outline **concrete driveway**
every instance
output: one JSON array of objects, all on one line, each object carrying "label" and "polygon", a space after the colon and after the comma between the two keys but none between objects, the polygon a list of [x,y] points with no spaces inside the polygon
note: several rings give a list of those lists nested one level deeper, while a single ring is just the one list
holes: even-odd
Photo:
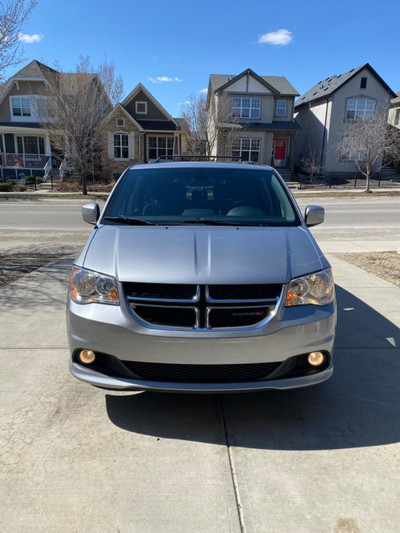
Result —
[{"label": "concrete driveway", "polygon": [[339,306],[339,327],[336,351],[336,365],[333,378],[320,386],[294,391],[212,396],[141,393],[110,393],[81,384],[69,375],[65,325],[65,297],[72,258],[61,259],[0,290],[0,355],[1,359],[0,392],[0,530],[9,532],[212,533],[397,533],[400,529],[400,485],[399,481],[400,431],[399,382],[400,360],[400,289],[332,256]]}]

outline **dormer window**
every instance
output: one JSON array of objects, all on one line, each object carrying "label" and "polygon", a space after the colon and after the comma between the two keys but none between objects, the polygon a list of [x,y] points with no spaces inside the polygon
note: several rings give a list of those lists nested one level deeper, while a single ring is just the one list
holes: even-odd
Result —
[{"label": "dormer window", "polygon": [[261,102],[260,98],[245,98],[234,97],[232,100],[232,117],[239,118],[247,118],[260,119],[260,112]]},{"label": "dormer window", "polygon": [[136,101],[135,106],[135,108],[136,114],[147,114],[147,102],[140,101]]},{"label": "dormer window", "polygon": [[15,117],[31,117],[30,102],[28,98],[14,97],[11,98],[11,99],[12,116]]},{"label": "dormer window", "polygon": [[276,116],[281,117],[286,117],[287,115],[287,100],[277,100],[276,105]]},{"label": "dormer window", "polygon": [[117,118],[116,121],[116,125],[119,126],[125,126],[125,119],[123,118]]},{"label": "dormer window", "polygon": [[367,85],[367,79],[366,77],[362,77],[361,79],[360,86],[361,89],[366,89]]}]

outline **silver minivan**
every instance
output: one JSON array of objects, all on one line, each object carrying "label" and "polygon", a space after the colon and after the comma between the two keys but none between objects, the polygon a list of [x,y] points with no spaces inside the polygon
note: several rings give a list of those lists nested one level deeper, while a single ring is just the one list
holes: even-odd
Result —
[{"label": "silver minivan", "polygon": [[324,209],[317,206],[308,206],[303,217],[291,193],[278,173],[272,167],[222,163],[180,162],[132,166],[125,171],[114,188],[101,214],[97,203],[83,206],[83,219],[95,227],[73,266],[68,297],[67,318],[71,373],[80,380],[102,388],[118,390],[152,390],[197,392],[250,391],[268,389],[287,389],[317,384],[329,378],[333,370],[332,357],[336,325],[336,307],[334,285],[330,265],[320,250],[308,228],[324,221]]}]

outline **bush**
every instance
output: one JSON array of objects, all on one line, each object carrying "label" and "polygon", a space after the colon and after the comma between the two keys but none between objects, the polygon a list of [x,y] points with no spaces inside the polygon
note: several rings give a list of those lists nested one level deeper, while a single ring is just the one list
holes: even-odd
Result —
[{"label": "bush", "polygon": [[78,182],[74,181],[63,181],[58,184],[57,189],[60,192],[81,192],[82,187],[81,186]]},{"label": "bush", "polygon": [[25,180],[26,185],[33,185],[35,182],[36,179],[36,184],[39,184],[44,182],[44,178],[40,176],[27,176],[26,175]]},{"label": "bush", "polygon": [[10,192],[15,190],[15,183],[12,181],[8,181],[6,182],[0,182],[0,192]]}]

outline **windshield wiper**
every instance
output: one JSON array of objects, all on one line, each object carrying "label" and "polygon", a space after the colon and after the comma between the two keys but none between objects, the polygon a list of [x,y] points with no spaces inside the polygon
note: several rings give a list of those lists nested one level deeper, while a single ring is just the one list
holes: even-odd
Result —
[{"label": "windshield wiper", "polygon": [[131,225],[156,225],[152,222],[146,221],[141,219],[126,217],[114,217],[108,216],[110,217],[103,217],[105,218],[102,220],[106,220],[119,223]]}]

